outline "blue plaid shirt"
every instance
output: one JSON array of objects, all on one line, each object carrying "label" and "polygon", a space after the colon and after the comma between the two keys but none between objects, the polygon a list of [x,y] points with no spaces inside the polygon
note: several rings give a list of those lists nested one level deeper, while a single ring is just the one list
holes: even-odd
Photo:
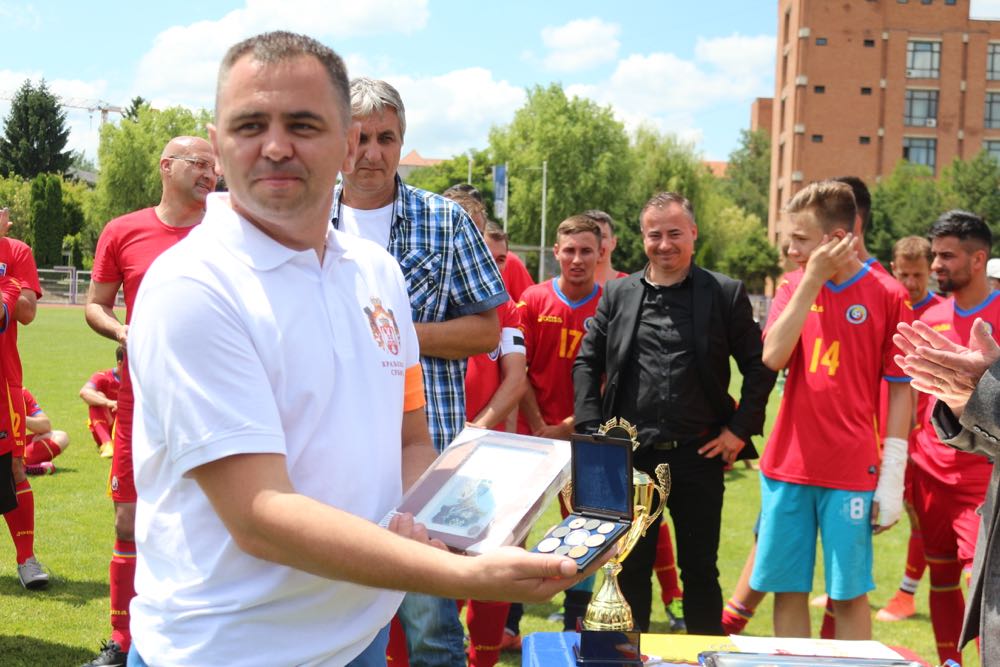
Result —
[{"label": "blue plaid shirt", "polygon": [[[478,230],[463,209],[456,203],[439,195],[406,185],[397,175],[388,250],[398,260],[406,282],[414,322],[441,322],[461,316],[479,313],[495,308],[509,299],[500,274]],[[429,431],[436,448],[441,451],[454,439],[466,421],[464,388],[466,361],[420,356],[424,379]],[[342,187],[339,183],[334,194],[332,221],[335,227],[339,226]]]}]

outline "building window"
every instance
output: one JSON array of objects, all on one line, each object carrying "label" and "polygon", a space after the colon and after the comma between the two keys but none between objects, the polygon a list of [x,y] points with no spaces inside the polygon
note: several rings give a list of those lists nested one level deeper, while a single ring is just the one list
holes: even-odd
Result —
[{"label": "building window", "polygon": [[908,126],[936,127],[938,100],[938,90],[906,90],[905,95],[904,118],[904,124]]},{"label": "building window", "polygon": [[1000,140],[988,140],[983,142],[983,149],[995,160],[1000,161]]},{"label": "building window", "polygon": [[865,39],[863,42],[863,46],[867,48],[874,48],[875,44],[875,40],[871,39]]},{"label": "building window", "polygon": [[869,136],[859,136],[859,144],[863,145],[867,145],[871,143],[871,137]]},{"label": "building window", "polygon": [[903,142],[903,158],[913,164],[920,164],[928,166],[933,172],[936,167],[936,139],[932,138],[926,138],[904,137]]},{"label": "building window", "polygon": [[1000,128],[1000,93],[994,92],[986,92],[984,127],[989,128]]},{"label": "building window", "polygon": [[823,46],[827,45],[827,38],[823,37],[820,37],[816,38],[816,45],[819,46]]},{"label": "building window", "polygon": [[825,92],[825,86],[821,85],[818,85],[814,86],[814,93],[819,94],[824,94]]},{"label": "building window", "polygon": [[928,5],[932,3],[932,0],[921,0],[921,4]]},{"label": "building window", "polygon": [[947,5],[956,5],[956,0],[944,0],[944,4]]},{"label": "building window", "polygon": [[911,78],[939,78],[941,46],[940,42],[916,41],[909,41],[907,47],[907,54],[906,77]]},{"label": "building window", "polygon": [[823,141],[823,135],[819,134],[815,134],[811,135],[811,141],[814,143],[822,143]]},{"label": "building window", "polygon": [[992,43],[988,45],[987,64],[987,80],[996,80],[1000,79],[1000,43]]},{"label": "building window", "polygon": [[870,87],[861,87],[860,91],[861,95],[865,95],[869,96],[872,95],[872,88]]}]

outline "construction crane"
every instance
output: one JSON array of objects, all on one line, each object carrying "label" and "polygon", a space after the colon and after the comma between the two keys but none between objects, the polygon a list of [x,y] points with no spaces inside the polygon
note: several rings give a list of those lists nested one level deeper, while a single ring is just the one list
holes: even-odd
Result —
[{"label": "construction crane", "polygon": [[[80,109],[85,110],[91,113],[99,111],[101,115],[101,125],[108,123],[108,114],[112,112],[123,114],[124,108],[99,100],[91,100],[80,98],[68,98],[56,95],[55,97],[59,101],[60,105],[66,108]],[[12,101],[15,97],[16,93],[5,91],[0,91],[0,100]]]}]

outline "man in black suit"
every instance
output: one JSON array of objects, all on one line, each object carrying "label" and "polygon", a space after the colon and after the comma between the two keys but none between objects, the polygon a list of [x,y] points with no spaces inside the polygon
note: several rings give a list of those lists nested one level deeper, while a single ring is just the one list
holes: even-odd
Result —
[{"label": "man in black suit", "polygon": [[[667,503],[675,526],[679,565],[684,591],[684,615],[690,634],[721,634],[722,595],[716,566],[724,488],[722,467],[736,459],[757,457],[749,437],[762,433],[766,401],[777,376],[761,362],[761,335],[742,282],[692,264],[697,229],[690,201],[677,193],[657,193],[646,203],[639,218],[649,264],[643,271],[608,283],[574,365],[575,421],[578,431],[589,432],[611,417],[622,417],[637,426],[640,446],[634,456],[635,467],[651,474],[659,463],[669,463],[674,484]],[[651,574],[655,557],[658,525],[653,525],[625,561],[619,582],[632,609],[637,629],[648,632],[651,603]],[[734,358],[744,378],[739,405],[729,395],[730,357]]]}]

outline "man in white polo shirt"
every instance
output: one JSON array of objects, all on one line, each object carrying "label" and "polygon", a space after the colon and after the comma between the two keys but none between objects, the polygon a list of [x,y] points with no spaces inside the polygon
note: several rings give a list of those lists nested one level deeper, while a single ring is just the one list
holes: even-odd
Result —
[{"label": "man in white polo shirt", "polygon": [[134,447],[138,560],[129,665],[384,665],[386,626],[406,590],[456,598],[543,600],[580,580],[572,559],[509,548],[471,559],[434,548],[412,517],[396,517],[387,531],[375,525],[435,456],[427,431],[419,355],[405,284],[395,259],[374,243],[334,231],[328,221],[336,172],[352,169],[359,131],[350,121],[346,70],[338,55],[308,37],[275,31],[232,46],[220,67],[212,145],[231,194],[210,196],[204,221],[189,237],[159,257],[144,278],[130,329],[129,353],[137,400]]}]

